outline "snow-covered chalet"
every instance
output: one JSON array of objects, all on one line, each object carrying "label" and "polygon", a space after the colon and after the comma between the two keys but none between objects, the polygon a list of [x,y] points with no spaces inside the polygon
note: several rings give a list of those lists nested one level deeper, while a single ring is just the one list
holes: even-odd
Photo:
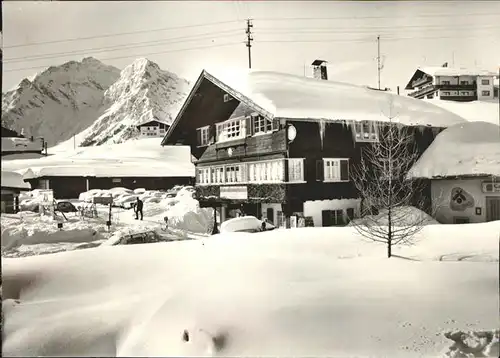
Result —
[{"label": "snow-covered chalet", "polygon": [[201,206],[216,208],[220,212],[221,222],[236,215],[238,211],[267,219],[279,227],[344,225],[358,213],[361,200],[350,178],[350,166],[359,162],[364,148],[378,141],[380,133],[388,123],[389,102],[398,115],[392,120],[411,129],[422,153],[441,130],[451,125],[463,122],[462,118],[431,104],[411,98],[349,84],[329,81],[326,75],[311,78],[266,71],[230,71],[217,76],[203,70],[163,140],[161,145],[187,145],[196,159],[196,194]]},{"label": "snow-covered chalet", "polygon": [[408,174],[411,179],[425,179],[431,181],[432,205],[435,210],[436,219],[441,223],[474,223],[500,220],[500,127],[492,123],[484,122],[469,122],[452,126],[441,132],[412,168]]}]

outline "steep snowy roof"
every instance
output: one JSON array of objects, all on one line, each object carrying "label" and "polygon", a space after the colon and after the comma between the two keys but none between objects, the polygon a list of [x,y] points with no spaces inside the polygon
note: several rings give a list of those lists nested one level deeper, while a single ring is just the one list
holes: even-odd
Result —
[{"label": "steep snowy roof", "polygon": [[74,150],[38,159],[12,160],[2,162],[3,167],[12,170],[25,174],[25,179],[47,176],[74,176],[119,177],[129,176],[134,177],[194,177],[194,166],[191,159],[190,148],[185,146],[161,146],[158,138],[146,138],[148,139],[133,140],[118,144],[110,144],[99,146],[78,148]]},{"label": "steep snowy roof", "polygon": [[31,190],[31,186],[30,184],[23,181],[23,178],[21,174],[11,171],[6,171],[2,170],[1,173],[1,186],[4,187],[12,188],[21,189]]},{"label": "steep snowy roof", "polygon": [[486,122],[470,122],[463,124],[459,124],[448,128],[441,132],[421,157],[415,164],[410,171],[408,176],[412,178],[432,178],[456,176],[472,176],[491,175],[500,176],[500,126]]},{"label": "steep snowy roof", "polygon": [[423,72],[432,76],[494,76],[497,74],[491,71],[482,69],[466,68],[439,67],[437,66],[431,66],[427,67],[422,67],[418,68]]},{"label": "steep snowy roof", "polygon": [[446,110],[423,101],[382,91],[372,90],[365,87],[340,82],[320,80],[287,74],[267,71],[213,71],[209,74],[247,97],[275,117],[285,118],[331,120],[367,120],[387,122],[390,116],[394,117],[391,121],[409,125],[420,125],[440,127],[445,127],[464,122],[463,118]]}]

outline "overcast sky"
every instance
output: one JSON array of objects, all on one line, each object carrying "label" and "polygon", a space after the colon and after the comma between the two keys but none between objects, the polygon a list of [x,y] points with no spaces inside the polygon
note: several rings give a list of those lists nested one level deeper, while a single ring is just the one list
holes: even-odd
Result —
[{"label": "overcast sky", "polygon": [[[460,2],[446,1],[335,2],[331,1],[275,1],[178,1],[77,2],[73,1],[39,2],[3,1],[3,35],[4,57],[3,90],[9,90],[25,77],[30,76],[46,67],[91,56],[122,69],[136,58],[145,57],[159,64],[162,69],[170,70],[190,80],[194,80],[204,67],[248,67],[247,49],[245,45],[245,18],[253,18],[252,68],[304,75],[305,66],[317,58],[329,61],[330,79],[372,86],[377,85],[377,34],[381,36],[381,53],[383,57],[382,85],[395,89],[398,85],[403,88],[418,66],[442,65],[446,61],[450,65],[498,70],[500,62],[500,1],[473,1]],[[61,42],[54,41],[76,38],[80,40]],[[34,43],[39,45],[20,46]]]}]

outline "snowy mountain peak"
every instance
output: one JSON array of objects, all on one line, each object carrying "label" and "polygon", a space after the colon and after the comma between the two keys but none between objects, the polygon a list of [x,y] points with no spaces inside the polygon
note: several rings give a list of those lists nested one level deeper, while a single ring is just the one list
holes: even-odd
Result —
[{"label": "snowy mountain peak", "polygon": [[109,142],[118,143],[125,141],[138,135],[136,126],[147,121],[158,120],[171,123],[187,94],[189,87],[189,82],[170,72],[162,70],[157,64],[145,58],[139,58],[121,71],[119,79],[105,92],[105,101],[110,107],[94,124],[81,134],[83,140],[81,144],[83,146],[104,144]]},{"label": "snowy mountain peak", "polygon": [[70,138],[87,127],[98,117],[105,90],[119,78],[120,70],[112,66],[107,65],[89,56],[81,61],[70,61],[57,66],[51,66],[30,78],[23,79],[16,88],[3,94],[2,103],[2,125],[20,132],[24,128],[26,135],[41,136],[48,142],[49,146]]}]

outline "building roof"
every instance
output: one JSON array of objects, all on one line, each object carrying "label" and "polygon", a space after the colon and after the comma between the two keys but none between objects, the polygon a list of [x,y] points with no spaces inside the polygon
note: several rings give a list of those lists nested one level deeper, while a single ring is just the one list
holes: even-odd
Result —
[{"label": "building roof", "polygon": [[408,176],[411,178],[441,178],[463,176],[500,176],[500,127],[496,124],[485,122],[468,122],[450,127],[442,131],[410,170]]},{"label": "building roof", "polygon": [[165,124],[169,126],[171,125],[171,122],[166,120],[162,120],[156,119],[154,120],[146,121],[139,124],[135,126],[138,127],[142,127],[140,126],[150,125],[154,123],[161,123]]},{"label": "building roof", "polygon": [[425,73],[432,76],[494,76],[497,74],[494,72],[482,69],[472,68],[459,68],[447,67],[429,66],[424,67],[419,67],[420,70]]},{"label": "building roof", "polygon": [[43,141],[40,139],[34,139],[32,142],[30,139],[22,137],[1,137],[1,148],[2,152],[43,152]]},{"label": "building roof", "polygon": [[2,170],[1,173],[1,187],[6,188],[12,188],[24,190],[31,190],[31,186],[30,184],[23,181],[23,179],[22,175],[16,172],[10,171],[6,171]]},{"label": "building roof", "polygon": [[392,121],[406,125],[443,127],[447,127],[465,121],[461,117],[434,105],[406,96],[401,96],[388,92],[371,90],[366,87],[339,82],[322,80],[275,72],[265,71],[230,71],[214,74],[204,70],[196,83],[173,124],[171,129],[162,143],[166,143],[167,139],[190,104],[191,99],[197,92],[203,80],[209,80],[232,91],[231,95],[240,101],[246,100],[262,114],[270,118],[309,119],[331,121],[364,121],[362,120],[388,122],[392,115]]},{"label": "building roof", "polygon": [[26,159],[2,161],[3,168],[24,174],[24,179],[51,176],[114,177],[194,177],[195,172],[189,147],[181,146],[171,146],[161,147],[158,138],[148,138],[129,141],[118,144],[108,144],[100,146],[82,147],[75,150],[56,154],[38,159]]}]

